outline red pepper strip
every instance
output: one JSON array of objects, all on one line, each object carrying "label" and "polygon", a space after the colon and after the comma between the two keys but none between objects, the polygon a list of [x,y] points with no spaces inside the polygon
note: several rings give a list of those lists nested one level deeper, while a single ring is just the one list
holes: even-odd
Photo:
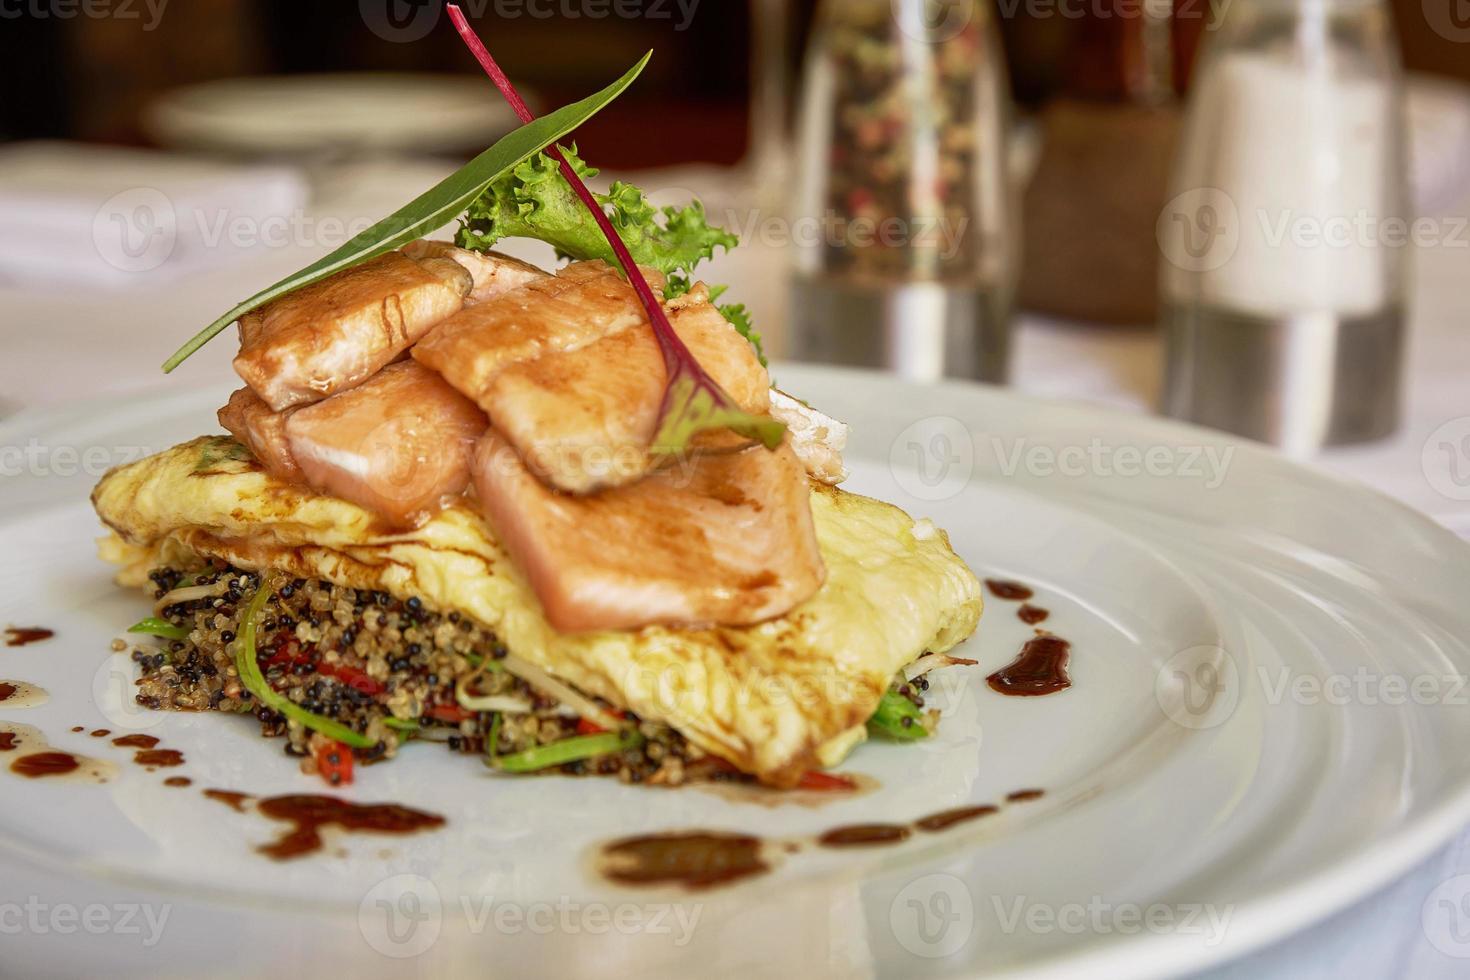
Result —
[{"label": "red pepper strip", "polygon": [[588,735],[604,733],[605,729],[584,718],[579,718],[576,727],[576,731],[578,735]]},{"label": "red pepper strip", "polygon": [[330,677],[369,696],[376,696],[384,692],[384,686],[363,671],[344,664],[318,663],[313,656],[305,652],[297,640],[290,633],[282,632],[276,637],[277,649],[261,666],[267,670],[283,666],[290,668],[313,665],[318,673]]},{"label": "red pepper strip", "polygon": [[353,782],[354,770],[354,760],[351,750],[341,743],[333,741],[320,746],[313,752],[318,772],[329,785],[336,786],[348,785]]},{"label": "red pepper strip", "polygon": [[857,783],[848,777],[813,770],[804,773],[798,784],[799,789],[819,791],[848,792],[857,790]]},{"label": "red pepper strip", "polygon": [[277,634],[275,641],[277,649],[263,664],[264,669],[268,669],[283,665],[296,666],[310,661],[303,655],[299,644],[291,633],[283,631]]},{"label": "red pepper strip", "polygon": [[375,696],[382,693],[384,689],[382,685],[363,671],[341,664],[322,663],[318,667],[318,672],[324,675],[332,677],[342,683],[366,695]]},{"label": "red pepper strip", "polygon": [[473,717],[472,713],[458,705],[441,704],[431,707],[426,711],[427,716],[436,720],[449,723],[458,723],[468,720]]}]

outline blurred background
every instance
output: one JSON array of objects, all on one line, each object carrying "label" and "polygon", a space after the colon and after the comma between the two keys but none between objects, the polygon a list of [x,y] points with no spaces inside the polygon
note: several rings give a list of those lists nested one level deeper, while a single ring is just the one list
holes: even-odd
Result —
[{"label": "blurred background", "polygon": [[[1470,10],[1459,0],[466,0],[465,8],[506,69],[543,112],[600,88],[650,48],[656,56],[639,84],[575,135],[588,161],[673,205],[696,195],[746,242],[708,267],[750,309],[776,357],[894,370],[918,380],[970,379],[1211,425],[1399,483],[1385,488],[1430,510],[1444,502],[1421,475],[1431,434],[1470,413],[1463,382],[1470,363],[1462,289],[1470,252]],[[415,195],[515,125],[432,0],[0,0],[0,322],[8,355],[0,376],[0,412],[158,384],[157,362],[225,306],[320,256]],[[227,378],[230,343],[216,343],[183,370],[200,384]],[[1445,461],[1470,471],[1470,434]]]}]

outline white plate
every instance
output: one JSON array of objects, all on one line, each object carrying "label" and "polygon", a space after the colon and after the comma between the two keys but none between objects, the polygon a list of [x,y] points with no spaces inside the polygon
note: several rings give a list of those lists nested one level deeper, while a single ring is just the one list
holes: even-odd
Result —
[{"label": "white plate", "polygon": [[363,72],[226,79],[197,84],[170,92],[148,107],[145,120],[151,132],[163,145],[188,149],[232,152],[247,155],[308,153],[325,150],[448,152],[486,144],[517,126],[516,117],[487,81],[478,77]]},{"label": "white plate", "polygon": [[[818,807],[738,802],[709,790],[659,791],[594,780],[501,778],[433,746],[412,746],[397,763],[361,771],[352,798],[419,804],[449,817],[445,831],[407,839],[347,837],[325,855],[281,866],[251,852],[277,828],[199,797],[206,785],[262,793],[317,790],[246,720],[142,714],[124,709],[110,637],[146,610],[142,598],[114,589],[91,551],[90,475],[64,475],[73,455],[96,464],[207,431],[221,392],[183,392],[20,417],[0,428],[0,446],[29,447],[27,474],[0,484],[0,621],[58,629],[51,642],[0,652],[0,677],[37,683],[52,694],[48,705],[0,713],[41,727],[58,746],[117,759],[121,776],[106,788],[22,780],[0,769],[0,928],[10,896],[25,896],[44,912],[6,946],[6,967],[23,972],[189,975],[226,969],[401,976],[407,965],[426,974],[532,973],[619,975],[1167,975],[1223,961],[1328,914],[1405,870],[1470,818],[1470,711],[1464,710],[1470,550],[1445,531],[1385,498],[1198,430],[969,386],[918,387],[867,375],[781,367],[781,384],[854,423],[853,487],[936,519],[979,573],[1024,579],[1054,613],[1047,626],[1075,643],[1072,690],[1042,699],[1004,699],[983,683],[1030,635],[1011,604],[992,599],[978,635],[962,650],[982,665],[935,677],[946,719],[936,740],[916,746],[863,745],[843,768],[877,778],[875,793]],[[1036,786],[1047,795],[989,818],[881,850],[787,854],[773,873],[727,889],[695,893],[614,889],[589,873],[587,855],[600,842],[631,833],[699,827],[798,837],[850,822],[899,821]],[[192,789],[172,789],[73,727],[147,728],[187,754]],[[115,905],[140,902],[167,920],[159,940],[117,928]],[[50,909],[105,904],[97,934],[56,928]]]}]

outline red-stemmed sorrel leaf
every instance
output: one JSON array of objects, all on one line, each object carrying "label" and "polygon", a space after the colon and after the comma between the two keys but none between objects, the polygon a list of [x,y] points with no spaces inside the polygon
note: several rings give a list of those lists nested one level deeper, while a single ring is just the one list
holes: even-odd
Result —
[{"label": "red-stemmed sorrel leaf", "polygon": [[[651,449],[655,455],[671,455],[685,451],[693,438],[703,431],[726,428],[748,438],[758,440],[769,449],[777,448],[784,436],[786,426],[771,418],[748,414],[707,374],[673,329],[657,297],[601,206],[559,149],[553,145],[545,151],[558,162],[562,174],[597,221],[647,313],[664,358],[668,380]],[[462,40],[523,122],[530,123],[535,118],[510,81],[473,29],[459,6],[451,3],[445,8]]]}]

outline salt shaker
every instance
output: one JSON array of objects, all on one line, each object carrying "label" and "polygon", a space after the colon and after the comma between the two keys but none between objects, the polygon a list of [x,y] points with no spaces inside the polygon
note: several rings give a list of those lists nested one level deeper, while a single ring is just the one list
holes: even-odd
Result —
[{"label": "salt shaker", "polygon": [[1163,408],[1168,415],[1266,441],[1301,455],[1328,446],[1365,442],[1391,434],[1398,425],[1404,359],[1408,215],[1400,70],[1389,10],[1382,0],[1236,0],[1201,61],[1170,201],[1157,231],[1164,255],[1161,316],[1168,351]]},{"label": "salt shaker", "polygon": [[1006,165],[1009,91],[990,3],[977,1],[939,3],[934,0],[825,0],[819,11],[808,59],[799,131],[798,172],[792,210],[795,277],[789,352],[795,359],[888,369],[918,381],[948,376],[1001,382],[1007,374],[1009,327],[1018,242],[1014,203]]}]

